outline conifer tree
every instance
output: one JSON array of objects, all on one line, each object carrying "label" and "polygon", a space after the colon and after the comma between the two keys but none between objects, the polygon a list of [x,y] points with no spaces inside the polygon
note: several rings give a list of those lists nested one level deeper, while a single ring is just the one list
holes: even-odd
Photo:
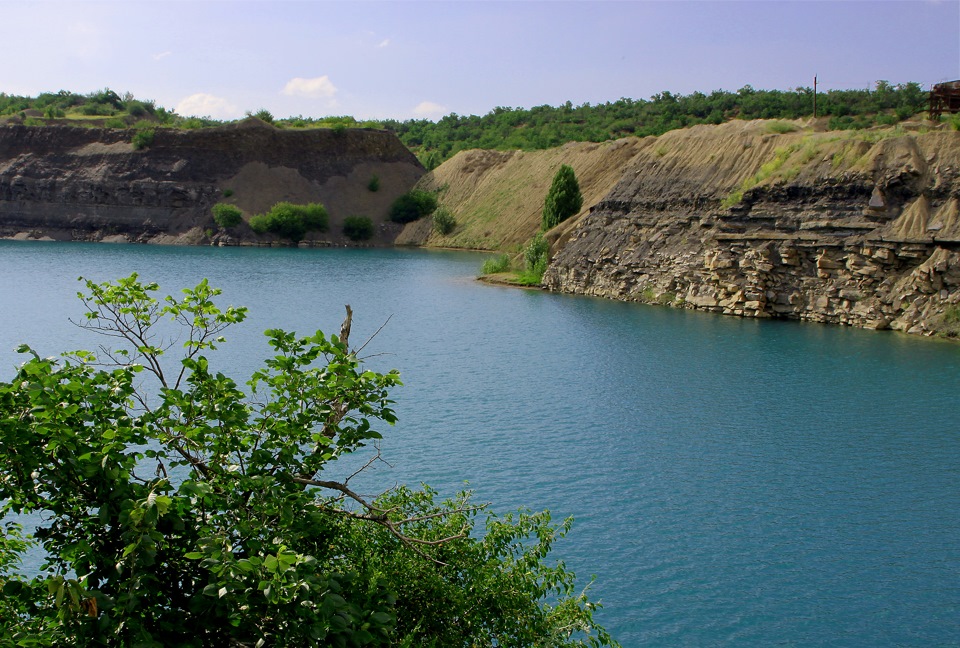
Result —
[{"label": "conifer tree", "polygon": [[555,175],[551,186],[546,196],[542,218],[542,230],[546,231],[554,227],[576,213],[581,209],[583,201],[578,182],[573,169],[568,165],[562,165]]}]

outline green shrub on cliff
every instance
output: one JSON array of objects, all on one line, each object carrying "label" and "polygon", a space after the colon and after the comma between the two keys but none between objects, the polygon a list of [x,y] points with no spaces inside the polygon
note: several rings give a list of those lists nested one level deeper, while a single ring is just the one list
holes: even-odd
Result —
[{"label": "green shrub on cliff", "polygon": [[443,235],[447,235],[453,232],[457,224],[455,217],[446,207],[439,206],[433,215],[433,230],[438,234]]},{"label": "green shrub on cliff", "polygon": [[554,227],[576,213],[581,209],[583,201],[578,182],[571,166],[563,164],[555,175],[545,199],[542,217],[542,230],[546,231]]},{"label": "green shrub on cliff", "polygon": [[364,241],[372,238],[375,230],[371,219],[364,216],[351,216],[344,219],[343,228],[343,232],[346,237],[353,241]]},{"label": "green shrub on cliff", "polygon": [[155,132],[153,128],[141,128],[136,131],[131,140],[131,142],[135,150],[141,150],[152,145],[154,141]]},{"label": "green shrub on cliff", "polygon": [[240,209],[234,205],[226,203],[217,203],[212,208],[214,220],[218,226],[225,229],[234,227],[238,225],[242,222],[242,213]]},{"label": "green shrub on cliff", "polygon": [[415,189],[402,195],[395,200],[390,209],[390,220],[402,224],[414,221],[431,214],[437,209],[438,203],[436,193]]},{"label": "green shrub on cliff", "polygon": [[112,116],[117,112],[116,108],[109,104],[97,103],[87,103],[79,107],[79,111],[82,115],[89,116]]},{"label": "green shrub on cliff", "polygon": [[270,124],[274,124],[274,117],[271,112],[264,108],[261,108],[256,112],[252,114],[252,116],[265,122]]},{"label": "green shrub on cliff", "polygon": [[301,205],[285,202],[278,202],[266,214],[256,215],[250,219],[249,224],[254,231],[260,234],[269,232],[290,240],[295,243],[299,242],[308,231],[325,231],[328,226],[328,215],[324,205],[317,203],[312,203]]}]

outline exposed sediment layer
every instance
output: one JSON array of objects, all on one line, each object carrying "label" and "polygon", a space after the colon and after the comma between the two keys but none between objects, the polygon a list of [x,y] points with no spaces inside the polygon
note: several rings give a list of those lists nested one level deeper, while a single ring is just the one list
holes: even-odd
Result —
[{"label": "exposed sediment layer", "polygon": [[960,331],[960,133],[940,130],[926,133],[893,130],[855,134],[802,131],[778,135],[770,133],[763,122],[736,122],[716,127],[701,127],[665,134],[630,161],[615,188],[578,220],[566,244],[556,250],[543,282],[551,290],[670,305],[747,317],[779,317],[930,334]]},{"label": "exposed sediment layer", "polygon": [[[389,243],[401,228],[385,223],[390,202],[413,185],[424,172],[419,162],[391,132],[355,129],[338,132],[330,130],[280,130],[254,119],[225,127],[191,131],[156,129],[152,145],[136,151],[130,142],[131,131],[58,126],[50,127],[0,126],[0,236],[41,236],[69,240],[99,240],[109,237],[143,241],[197,242],[203,231],[214,227],[209,208],[220,200],[238,205],[248,217],[281,200],[325,203],[331,216],[330,236],[337,237],[343,217],[364,214],[379,224],[378,238]],[[244,225],[232,232],[233,239],[255,238]],[[371,192],[366,187],[375,174],[379,179],[379,191]]]}]

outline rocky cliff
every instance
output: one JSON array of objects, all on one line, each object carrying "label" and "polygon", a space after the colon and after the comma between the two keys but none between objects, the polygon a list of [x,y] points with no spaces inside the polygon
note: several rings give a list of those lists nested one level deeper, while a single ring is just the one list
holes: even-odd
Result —
[{"label": "rocky cliff", "polygon": [[[60,126],[46,127],[0,126],[0,237],[46,237],[62,240],[124,240],[193,243],[204,242],[205,232],[214,227],[210,209],[217,201],[230,202],[241,208],[247,217],[266,210],[277,201],[322,202],[330,212],[330,231],[316,236],[332,242],[341,242],[340,226],[345,216],[364,215],[378,223],[377,242],[392,242],[400,228],[386,221],[389,206],[398,195],[410,189],[424,171],[419,163],[392,133],[370,130],[280,130],[253,118],[230,126],[190,131],[157,128],[152,145],[138,151],[131,145],[131,131]],[[220,240],[235,242],[257,238],[243,225]],[[379,191],[369,191],[368,185],[373,176],[379,177]]]},{"label": "rocky cliff", "polygon": [[960,132],[940,130],[924,132],[921,126],[856,133],[818,132],[809,125],[759,122],[734,122],[719,126],[690,128],[643,140],[635,156],[622,167],[617,185],[577,219],[566,239],[559,239],[543,282],[551,290],[670,305],[746,317],[778,317],[925,333],[958,334],[960,323]]}]

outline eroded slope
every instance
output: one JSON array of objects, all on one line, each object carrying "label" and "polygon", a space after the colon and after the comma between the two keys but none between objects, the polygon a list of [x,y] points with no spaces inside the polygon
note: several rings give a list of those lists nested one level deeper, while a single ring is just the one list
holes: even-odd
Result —
[{"label": "eroded slope", "polygon": [[[324,202],[330,214],[330,232],[319,236],[338,242],[343,218],[354,215],[368,216],[378,224],[377,240],[390,243],[400,228],[385,220],[391,203],[398,195],[408,190],[424,172],[421,166],[393,134],[382,131],[355,129],[339,132],[328,130],[279,130],[255,119],[227,127],[189,131],[157,129],[152,145],[139,151],[132,148],[129,131],[87,128],[0,126],[0,236],[43,236],[65,240],[101,240],[105,238],[146,241],[199,242],[213,225],[209,208],[219,200],[234,203],[249,216],[264,211],[277,201]],[[243,225],[230,234],[236,240],[254,237]],[[373,192],[366,187],[375,174],[379,179],[379,191]]]}]

